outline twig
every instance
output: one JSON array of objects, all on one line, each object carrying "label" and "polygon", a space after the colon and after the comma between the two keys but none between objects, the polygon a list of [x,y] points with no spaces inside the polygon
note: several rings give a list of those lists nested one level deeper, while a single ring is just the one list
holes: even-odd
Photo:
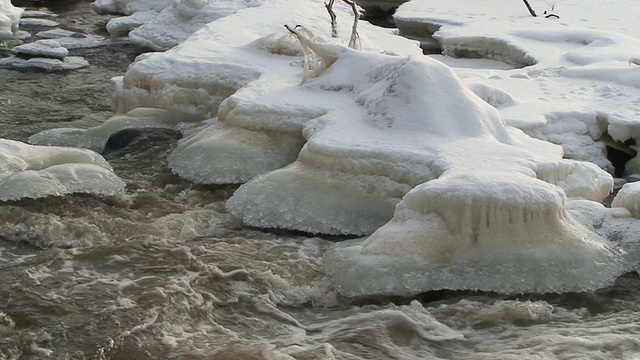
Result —
[{"label": "twig", "polygon": [[528,1],[527,0],[523,0],[529,12],[533,17],[537,17],[537,15],[530,5]]},{"label": "twig", "polygon": [[360,37],[357,31],[357,27],[359,18],[359,13],[357,7],[356,0],[343,0],[346,4],[350,5],[354,14],[354,21],[351,35],[349,43],[349,47],[357,50],[361,50]]},{"label": "twig", "polygon": [[325,6],[328,12],[331,19],[331,36],[335,38],[337,38],[338,37],[336,15],[334,11],[332,10],[333,6],[335,0],[330,0],[329,3],[325,3]]}]

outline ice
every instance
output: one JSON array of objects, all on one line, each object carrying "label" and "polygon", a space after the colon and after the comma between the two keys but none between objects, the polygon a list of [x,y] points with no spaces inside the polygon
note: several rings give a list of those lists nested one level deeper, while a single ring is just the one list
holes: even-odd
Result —
[{"label": "ice", "polygon": [[49,12],[45,11],[33,10],[25,10],[22,16],[25,18],[31,18],[52,17],[56,17],[59,15]]},{"label": "ice", "polygon": [[31,43],[26,44],[17,46],[14,49],[15,52],[21,55],[25,55],[29,57],[36,57],[53,58],[57,59],[62,60],[68,55],[68,49],[60,45],[59,41],[47,39],[49,40],[41,40],[35,41]]},{"label": "ice", "polygon": [[166,50],[179,44],[200,28],[216,19],[230,15],[241,9],[260,5],[264,0],[248,0],[244,1],[228,0],[189,0],[152,2],[136,0],[130,1],[97,1],[92,4],[93,9],[99,13],[120,13],[128,16],[111,19],[107,25],[107,29],[112,37],[124,36],[128,34],[133,43],[156,50]]},{"label": "ice", "polygon": [[20,21],[20,26],[27,27],[55,27],[60,25],[59,23],[53,20],[40,18],[25,18],[23,17]]},{"label": "ice", "polygon": [[499,180],[491,176],[468,175],[460,178],[445,177],[420,185],[407,194],[396,208],[393,219],[366,239],[338,245],[329,250],[325,260],[332,280],[339,291],[346,296],[379,295],[397,295],[410,296],[426,291],[445,289],[466,289],[507,293],[588,291],[607,285],[627,269],[622,255],[608,247],[601,237],[574,220],[565,209],[566,199],[562,191],[542,181],[522,176],[513,176]]},{"label": "ice", "polygon": [[23,15],[24,9],[15,7],[11,4],[11,0],[0,0],[0,42],[13,38],[17,34],[21,16]]},{"label": "ice", "polygon": [[[613,173],[613,168],[607,157],[605,146],[613,142],[640,141],[635,130],[639,123],[640,103],[639,74],[633,66],[640,43],[633,16],[625,17],[620,13],[637,11],[637,7],[624,0],[586,6],[581,1],[569,0],[556,4],[554,11],[561,19],[534,18],[530,16],[523,3],[504,0],[494,0],[490,3],[456,0],[438,4],[425,0],[413,0],[400,6],[394,16],[401,33],[421,33],[436,38],[445,55],[466,58],[497,59],[524,68],[505,71],[491,70],[460,69],[456,72],[470,85],[482,84],[502,91],[518,101],[508,106],[500,106],[499,110],[508,124],[519,128],[532,136],[562,145],[568,158],[590,161]],[[531,2],[534,9],[540,14],[551,9],[545,2]],[[626,176],[638,172],[637,157],[627,166]],[[439,60],[457,67],[460,60],[439,56]],[[576,123],[576,119],[590,127],[585,133],[583,126],[565,125],[561,123]],[[598,130],[593,132],[590,123],[598,122]]]},{"label": "ice", "polygon": [[619,207],[627,209],[635,218],[640,219],[640,182],[625,183],[614,199],[611,206],[614,207]]},{"label": "ice", "polygon": [[171,6],[167,7],[154,18],[130,33],[131,42],[157,50],[165,50],[180,44],[196,31],[205,25],[215,20],[232,14],[241,9],[260,5],[265,0],[247,0],[243,1],[231,0],[184,0],[177,1]]},{"label": "ice", "polygon": [[[142,55],[116,83],[115,103],[120,114],[138,107],[178,109],[212,121],[181,140],[168,161],[174,173],[197,183],[243,183],[227,203],[230,213],[252,226],[285,228],[315,233],[369,235],[334,247],[325,258],[331,279],[340,292],[347,296],[388,295],[411,296],[423,291],[442,289],[472,289],[506,293],[586,291],[605,286],[633,266],[634,257],[614,239],[618,234],[608,224],[605,231],[585,209],[603,200],[613,189],[612,169],[602,144],[640,137],[636,127],[640,93],[630,61],[639,42],[632,35],[621,35],[624,23],[591,29],[574,18],[556,20],[530,17],[522,4],[495,0],[495,12],[486,13],[486,2],[455,1],[437,6],[418,0],[402,5],[396,17],[404,25],[432,31],[448,55],[497,59],[512,65],[483,61],[466,68],[471,59],[457,60],[455,71],[443,64],[451,60],[440,55],[437,61],[423,56],[416,43],[362,22],[358,27],[364,51],[348,50],[350,7],[336,4],[339,38],[332,38],[323,2],[314,0],[274,0],[236,9],[200,27],[195,11],[213,5],[203,0],[175,3],[162,9],[159,16],[131,32],[131,37],[165,16],[180,15],[195,33],[167,52]],[[298,24],[310,49],[302,50],[296,39],[281,26]],[[625,208],[600,213],[602,218],[636,221]],[[567,14],[580,7],[577,2],[566,1]],[[159,31],[153,41],[156,46],[166,40]],[[633,243],[631,229],[622,236]]]},{"label": "ice", "polygon": [[110,165],[99,155],[92,151],[86,150],[52,147],[34,146],[10,140],[0,139],[0,201],[11,201],[23,198],[38,198],[50,196],[59,196],[74,193],[85,193],[108,196],[116,195],[124,190],[125,184],[119,177],[114,174]]},{"label": "ice", "polygon": [[130,15],[136,12],[155,10],[157,13],[175,1],[173,0],[96,0],[91,5],[92,10],[99,14],[117,14]]},{"label": "ice", "polygon": [[167,110],[147,108],[136,108],[128,113],[120,115],[115,115],[100,125],[88,129],[68,128],[59,128],[43,131],[34,135],[29,138],[29,143],[37,145],[76,147],[88,149],[102,153],[110,137],[114,134],[125,129],[141,129],[148,128],[177,129],[185,128],[191,124],[202,120],[200,117],[187,113],[176,110]]},{"label": "ice", "polygon": [[69,49],[92,48],[105,45],[107,40],[103,37],[98,35],[88,34],[61,29],[52,29],[50,30],[38,32],[36,35],[41,38],[46,39],[54,39],[62,46]]},{"label": "ice", "polygon": [[20,69],[34,69],[48,71],[59,71],[74,70],[86,67],[90,65],[84,58],[76,56],[69,56],[64,58],[63,60],[51,58],[36,58],[24,59],[16,56],[12,56],[7,58],[0,58],[0,67]]}]

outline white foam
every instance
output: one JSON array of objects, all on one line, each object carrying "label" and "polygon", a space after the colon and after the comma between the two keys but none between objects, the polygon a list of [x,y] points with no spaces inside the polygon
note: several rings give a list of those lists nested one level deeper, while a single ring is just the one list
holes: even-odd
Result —
[{"label": "white foam", "polygon": [[100,155],[88,150],[71,149],[54,147],[33,146],[10,140],[0,139],[0,201],[17,200],[23,198],[39,198],[49,196],[59,196],[72,193],[86,193],[109,196],[122,192],[125,185],[123,181],[114,174],[110,166]]}]

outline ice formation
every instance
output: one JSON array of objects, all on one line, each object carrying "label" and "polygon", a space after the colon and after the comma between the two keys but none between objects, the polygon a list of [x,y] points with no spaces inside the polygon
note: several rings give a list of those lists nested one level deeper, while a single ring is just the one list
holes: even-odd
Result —
[{"label": "ice formation", "polygon": [[18,31],[21,16],[24,10],[21,8],[15,7],[11,4],[11,0],[0,0],[0,42],[13,38]]},{"label": "ice formation", "polygon": [[20,26],[27,27],[55,27],[60,25],[61,24],[53,20],[40,18],[29,18],[23,17],[20,21]]},{"label": "ice formation", "polygon": [[90,149],[99,153],[102,153],[110,137],[114,134],[125,129],[136,129],[151,128],[174,129],[178,130],[182,128],[186,128],[194,123],[199,122],[201,118],[191,114],[176,110],[169,110],[146,108],[136,108],[128,113],[114,116],[98,126],[87,129],[69,128],[59,128],[43,131],[31,136],[28,141],[32,144],[41,145],[75,147]]},{"label": "ice formation", "polygon": [[34,146],[10,140],[0,139],[0,201],[10,201],[25,198],[39,198],[49,196],[59,196],[74,193],[85,193],[110,196],[124,191],[125,183],[113,173],[111,166],[101,156],[90,150],[72,149],[67,148]]},{"label": "ice formation", "polygon": [[16,46],[13,50],[18,54],[29,57],[39,57],[59,59],[61,60],[65,58],[68,54],[68,49],[62,46],[61,46],[59,42],[55,40],[48,39],[46,40],[40,40],[30,43],[22,45]]},{"label": "ice formation", "polygon": [[[436,289],[475,289],[510,293],[581,291],[604,287],[629,268],[630,257],[614,249],[605,239],[615,236],[598,228],[583,209],[601,200],[612,190],[613,177],[595,164],[565,159],[562,147],[526,135],[512,124],[532,135],[561,144],[573,158],[591,160],[609,171],[611,166],[598,142],[605,136],[619,141],[634,137],[633,117],[637,109],[634,67],[628,67],[638,40],[609,29],[605,31],[572,27],[546,19],[531,19],[518,5],[496,0],[496,13],[490,19],[482,10],[486,3],[453,1],[434,11],[427,2],[415,0],[402,6],[396,18],[434,32],[448,54],[499,59],[514,65],[487,70],[451,69],[437,61],[423,57],[416,43],[361,22],[360,30],[364,52],[347,49],[351,13],[347,5],[336,5],[340,37],[333,40],[323,2],[314,0],[273,0],[235,9],[203,26],[182,43],[165,52],[141,55],[117,83],[115,101],[119,114],[140,107],[179,109],[213,121],[180,141],[168,160],[174,172],[197,183],[244,183],[227,203],[230,212],[252,226],[287,228],[317,233],[371,235],[336,246],[325,257],[331,278],[341,292],[349,296],[384,294],[409,295]],[[308,69],[318,64],[303,61],[303,49],[281,26],[299,23],[313,35],[314,51],[324,56],[320,71],[300,85]],[[203,0],[168,4],[158,13],[182,18],[191,30],[202,25],[194,14],[212,5]],[[167,38],[149,33],[149,42],[159,45]],[[161,19],[159,15],[129,34],[133,40],[136,32]],[[615,74],[614,84],[601,84],[604,74]],[[628,210],[619,208],[613,211],[633,221]],[[416,10],[407,18],[412,3]]]},{"label": "ice formation", "polygon": [[27,68],[44,70],[45,71],[57,71],[74,70],[86,67],[90,65],[84,58],[76,56],[70,56],[66,57],[62,60],[53,58],[35,58],[25,59],[15,56],[0,59],[0,67],[14,68],[19,69]]},{"label": "ice formation", "polygon": [[126,36],[128,34],[133,43],[156,50],[167,50],[179,44],[200,28],[216,19],[230,15],[241,9],[260,5],[264,0],[246,0],[242,1],[230,0],[172,0],[156,2],[138,1],[134,0],[126,1],[97,1],[92,4],[92,8],[99,13],[119,13],[127,16],[111,19],[106,26],[112,37]]},{"label": "ice formation", "polygon": [[627,209],[634,217],[640,219],[640,182],[636,182],[632,183],[627,183],[623,185],[623,186],[614,199],[612,203],[612,207],[619,207]]},{"label": "ice formation", "polygon": [[[393,16],[401,33],[419,34],[436,38],[444,54],[455,57],[497,59],[522,68],[506,72],[459,69],[458,73],[469,84],[482,84],[511,95],[517,101],[498,108],[508,124],[519,128],[532,136],[562,145],[568,158],[593,162],[613,173],[613,168],[607,156],[606,139],[619,142],[633,141],[640,143],[638,115],[640,108],[636,100],[640,95],[640,73],[629,65],[629,59],[637,58],[640,43],[634,18],[619,17],[620,12],[628,11],[629,1],[617,0],[589,6],[578,0],[568,0],[556,3],[554,11],[561,19],[532,18],[522,3],[508,0],[492,0],[491,3],[456,0],[438,3],[427,0],[413,0],[400,6]],[[627,164],[626,174],[638,173],[638,157]],[[541,14],[552,9],[542,2],[532,2],[535,11]],[[438,58],[453,65],[457,63],[448,57]]]}]

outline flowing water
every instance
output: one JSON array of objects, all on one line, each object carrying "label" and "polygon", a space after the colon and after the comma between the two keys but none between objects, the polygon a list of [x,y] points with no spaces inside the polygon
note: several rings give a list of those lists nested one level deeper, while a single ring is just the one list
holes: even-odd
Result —
[{"label": "flowing water", "polygon": [[[463,359],[640,359],[640,280],[635,273],[620,278],[615,286],[592,293],[515,297],[465,292],[426,293],[412,300],[387,298],[348,300],[337,295],[326,281],[322,256],[327,247],[339,239],[314,237],[305,234],[247,228],[227,213],[224,202],[235,191],[235,186],[196,186],[171,175],[165,159],[178,140],[176,134],[164,131],[147,133],[128,146],[105,155],[117,172],[127,183],[127,192],[118,198],[99,198],[83,195],[0,203],[0,359]],[[0,137],[24,141],[30,134],[53,127],[90,127],[112,116],[110,77],[121,75],[140,50],[123,44],[72,52],[87,58],[93,66],[79,71],[57,74],[0,70]],[[91,14],[88,1],[56,2],[61,25],[100,34],[107,18]]]}]

